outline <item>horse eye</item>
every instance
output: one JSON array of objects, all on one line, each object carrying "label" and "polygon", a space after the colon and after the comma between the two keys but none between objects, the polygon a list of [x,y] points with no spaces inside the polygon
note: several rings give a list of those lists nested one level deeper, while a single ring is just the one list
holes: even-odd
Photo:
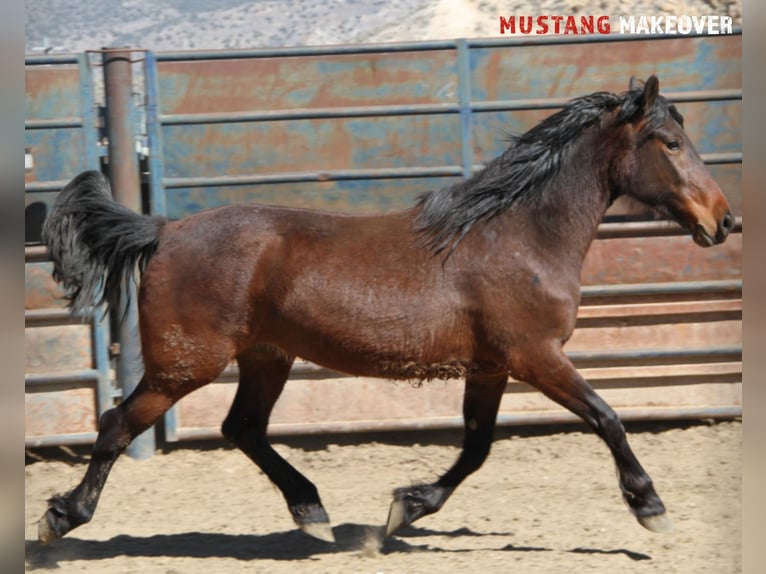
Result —
[{"label": "horse eye", "polygon": [[666,146],[669,150],[674,151],[678,151],[681,149],[681,145],[679,141],[673,140],[674,141],[670,141],[666,142]]}]

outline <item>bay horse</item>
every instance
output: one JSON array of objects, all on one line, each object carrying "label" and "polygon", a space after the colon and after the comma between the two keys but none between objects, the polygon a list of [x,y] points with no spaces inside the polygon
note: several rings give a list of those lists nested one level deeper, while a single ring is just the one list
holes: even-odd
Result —
[{"label": "bay horse", "polygon": [[630,447],[618,416],[576,370],[562,348],[573,332],[580,296],[580,268],[605,211],[617,197],[627,196],[678,222],[702,248],[723,242],[735,224],[729,205],[685,133],[681,114],[659,91],[659,80],[653,75],[645,82],[633,82],[625,93],[598,92],[571,100],[566,106],[511,142],[510,147],[469,179],[422,195],[412,208],[390,214],[358,216],[264,205],[234,205],[207,210],[178,220],[136,214],[112,200],[108,183],[98,171],[79,174],[62,190],[44,227],[43,237],[54,265],[53,277],[62,283],[73,311],[91,310],[102,303],[118,308],[122,286],[139,279],[138,303],[144,374],[135,391],[101,417],[99,431],[83,481],[67,494],[52,497],[38,527],[39,540],[45,544],[91,519],[113,463],[134,437],[151,426],[180,398],[214,380],[233,359],[239,364],[239,387],[221,431],[279,487],[296,524],[313,537],[333,541],[331,525],[315,485],[275,451],[267,438],[267,423],[296,356],[350,375],[421,381],[437,378],[464,378],[464,441],[457,461],[436,482],[395,488],[386,526],[387,535],[439,509],[467,476],[478,469],[489,454],[499,404],[510,376],[531,385],[584,420],[604,440],[615,460],[623,498],[641,525],[658,533],[672,528],[663,503]]}]

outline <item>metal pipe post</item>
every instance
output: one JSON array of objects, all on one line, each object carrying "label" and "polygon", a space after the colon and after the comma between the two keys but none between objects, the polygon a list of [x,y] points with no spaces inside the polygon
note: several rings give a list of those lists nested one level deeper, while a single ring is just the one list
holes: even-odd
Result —
[{"label": "metal pipe post", "polygon": [[[122,204],[139,213],[142,211],[139,166],[136,149],[135,126],[135,116],[132,98],[132,75],[131,52],[127,47],[104,50],[103,60],[106,107],[106,129],[109,145],[109,177],[114,198]],[[119,328],[120,351],[116,367],[118,381],[123,391],[123,397],[127,398],[138,384],[143,373],[138,325],[137,301],[135,285],[123,285],[123,304],[128,306]],[[127,451],[132,458],[142,459],[152,456],[155,448],[155,433],[152,427],[134,439]]]}]

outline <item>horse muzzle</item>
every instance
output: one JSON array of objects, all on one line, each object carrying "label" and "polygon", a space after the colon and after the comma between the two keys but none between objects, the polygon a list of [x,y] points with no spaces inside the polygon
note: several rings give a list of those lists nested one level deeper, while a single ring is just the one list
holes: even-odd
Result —
[{"label": "horse muzzle", "polygon": [[734,228],[736,224],[736,220],[729,210],[718,223],[715,230],[709,230],[701,223],[696,224],[692,231],[692,237],[697,244],[703,247],[709,247],[718,244],[723,243]]}]

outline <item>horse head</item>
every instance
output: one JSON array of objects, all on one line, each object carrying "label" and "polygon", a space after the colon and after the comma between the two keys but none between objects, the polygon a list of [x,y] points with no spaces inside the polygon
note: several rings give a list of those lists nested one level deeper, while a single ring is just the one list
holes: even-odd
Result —
[{"label": "horse head", "polygon": [[628,131],[626,153],[620,154],[611,169],[612,189],[651,207],[659,214],[669,216],[692,234],[694,240],[699,246],[708,247],[723,242],[736,223],[728,203],[683,128],[683,118],[673,104],[659,94],[659,81],[656,76],[652,76],[644,83],[633,78],[617,118]]}]

